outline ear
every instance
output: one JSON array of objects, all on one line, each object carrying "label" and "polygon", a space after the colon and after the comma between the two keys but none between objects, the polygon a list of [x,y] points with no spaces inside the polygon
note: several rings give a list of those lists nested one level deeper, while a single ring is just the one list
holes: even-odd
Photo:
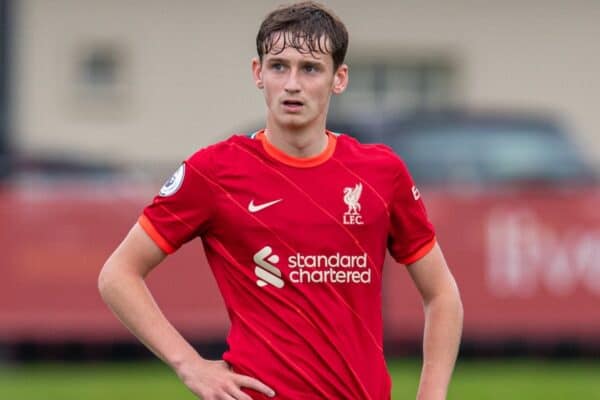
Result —
[{"label": "ear", "polygon": [[334,75],[333,85],[332,90],[333,94],[339,94],[343,93],[347,86],[349,81],[348,71],[348,67],[345,63],[339,66]]},{"label": "ear", "polygon": [[262,65],[259,59],[255,57],[255,58],[252,59],[252,72],[255,83],[258,89],[263,89],[264,85],[262,79]]}]

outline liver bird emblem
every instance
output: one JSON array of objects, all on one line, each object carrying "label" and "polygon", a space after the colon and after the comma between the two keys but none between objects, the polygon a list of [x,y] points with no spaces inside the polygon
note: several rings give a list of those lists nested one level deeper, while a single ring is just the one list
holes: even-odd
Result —
[{"label": "liver bird emblem", "polygon": [[347,187],[343,189],[344,195],[344,203],[348,206],[348,210],[346,214],[356,215],[360,213],[361,207],[359,201],[363,188],[361,183],[357,183],[355,187]]}]

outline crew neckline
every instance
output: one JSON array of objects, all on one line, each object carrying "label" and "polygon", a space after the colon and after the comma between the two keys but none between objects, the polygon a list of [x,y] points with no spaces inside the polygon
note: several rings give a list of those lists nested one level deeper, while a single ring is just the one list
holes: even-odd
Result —
[{"label": "crew neckline", "polygon": [[328,140],[326,148],[320,153],[314,156],[308,157],[297,157],[287,154],[270,143],[265,133],[265,129],[262,129],[251,136],[257,140],[261,141],[264,149],[269,155],[280,162],[293,167],[304,168],[314,167],[324,163],[331,158],[335,150],[337,140],[337,136],[333,132],[326,130]]}]

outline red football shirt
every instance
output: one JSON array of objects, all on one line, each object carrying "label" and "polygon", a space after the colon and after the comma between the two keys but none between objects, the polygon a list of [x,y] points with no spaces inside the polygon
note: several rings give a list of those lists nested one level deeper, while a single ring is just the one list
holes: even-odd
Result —
[{"label": "red football shirt", "polygon": [[[391,387],[382,348],[381,277],[386,249],[400,262],[408,265],[424,256],[434,245],[434,233],[417,190],[403,162],[386,146],[361,144],[351,137],[328,132],[328,146],[319,156],[301,159],[291,157],[271,145],[262,131],[251,137],[237,136],[198,151],[181,166],[138,220],[143,228],[165,252],[170,253],[197,236],[201,237],[208,260],[221,292],[231,320],[227,352],[222,356],[237,372],[255,377],[273,388],[280,399],[390,399]],[[246,391],[255,399],[266,398],[250,389]]]}]

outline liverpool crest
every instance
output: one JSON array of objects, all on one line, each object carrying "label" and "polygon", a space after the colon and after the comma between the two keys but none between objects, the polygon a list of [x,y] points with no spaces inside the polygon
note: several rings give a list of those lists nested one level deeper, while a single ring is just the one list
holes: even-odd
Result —
[{"label": "liverpool crest", "polygon": [[344,196],[343,200],[348,207],[348,210],[344,213],[343,218],[343,223],[346,225],[363,225],[362,215],[360,213],[361,209],[361,205],[359,201],[363,189],[362,183],[358,182],[354,187],[345,187],[343,190]]}]

